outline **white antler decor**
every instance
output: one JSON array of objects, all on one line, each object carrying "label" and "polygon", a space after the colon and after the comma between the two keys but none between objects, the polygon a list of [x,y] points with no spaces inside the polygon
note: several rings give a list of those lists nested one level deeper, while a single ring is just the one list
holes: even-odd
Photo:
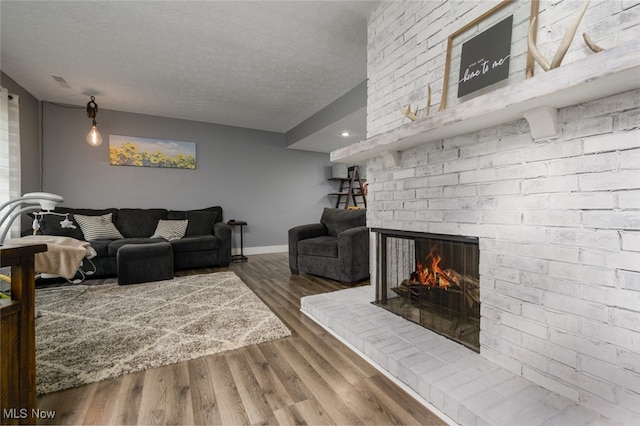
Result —
[{"label": "white antler decor", "polygon": [[[418,111],[418,107],[417,105],[414,113],[411,109],[411,105],[409,104],[406,109],[398,103],[397,106],[400,111],[408,118],[413,121],[419,120]],[[431,100],[431,89],[430,84],[427,84],[427,102],[425,110],[424,117],[428,116],[430,112]]]},{"label": "white antler decor", "polygon": [[583,38],[587,46],[595,53],[597,53],[603,51],[604,49],[595,44],[586,33],[583,33]]},{"label": "white antler decor", "polygon": [[559,67],[567,52],[574,37],[578,27],[589,5],[589,0],[586,0],[571,26],[568,28],[552,61],[549,63],[547,59],[542,56],[534,42],[535,38],[534,34],[537,23],[537,17],[534,17],[531,22],[529,30],[528,44],[529,50],[534,59],[537,61],[544,71],[548,71]]}]

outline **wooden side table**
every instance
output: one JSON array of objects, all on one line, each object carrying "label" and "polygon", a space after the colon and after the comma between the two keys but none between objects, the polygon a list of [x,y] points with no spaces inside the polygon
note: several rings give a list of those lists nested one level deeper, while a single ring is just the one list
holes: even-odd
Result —
[{"label": "wooden side table", "polygon": [[247,223],[246,221],[241,221],[231,220],[226,223],[232,227],[240,226],[240,254],[232,255],[232,261],[247,261],[248,259],[243,253],[243,230]]}]

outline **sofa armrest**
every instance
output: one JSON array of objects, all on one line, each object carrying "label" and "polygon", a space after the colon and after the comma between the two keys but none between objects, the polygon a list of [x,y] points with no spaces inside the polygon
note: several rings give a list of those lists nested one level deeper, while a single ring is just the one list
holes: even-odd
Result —
[{"label": "sofa armrest", "polygon": [[222,265],[228,265],[231,261],[232,257],[231,252],[231,243],[232,239],[231,232],[231,226],[224,222],[215,222],[213,229],[213,234],[218,238],[219,242],[219,263]]},{"label": "sofa armrest", "polygon": [[340,281],[345,282],[353,282],[363,278],[369,275],[369,252],[370,238],[369,229],[365,226],[361,226],[348,229],[338,234],[338,256],[340,276]]},{"label": "sofa armrest", "polygon": [[288,233],[289,255],[289,260],[291,272],[297,274],[298,268],[297,260],[298,256],[297,243],[302,240],[327,235],[327,230],[325,226],[319,223],[302,225],[289,229]]}]

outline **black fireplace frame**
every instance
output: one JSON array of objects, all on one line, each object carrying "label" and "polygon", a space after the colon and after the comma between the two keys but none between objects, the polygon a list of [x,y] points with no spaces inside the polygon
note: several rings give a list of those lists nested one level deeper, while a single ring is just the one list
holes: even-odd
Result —
[{"label": "black fireplace frame", "polygon": [[[479,238],[473,237],[450,235],[421,232],[376,228],[371,228],[371,231],[377,233],[376,256],[377,260],[376,289],[376,296],[374,304],[403,317],[405,317],[399,313],[388,307],[389,284],[387,281],[388,272],[387,251],[387,239],[392,238],[410,240],[429,239],[450,242],[464,243],[477,245],[479,255]],[[455,337],[431,328],[421,324],[427,328],[459,343],[479,353],[479,341],[477,346]],[[405,318],[410,321],[417,322],[407,318]]]}]

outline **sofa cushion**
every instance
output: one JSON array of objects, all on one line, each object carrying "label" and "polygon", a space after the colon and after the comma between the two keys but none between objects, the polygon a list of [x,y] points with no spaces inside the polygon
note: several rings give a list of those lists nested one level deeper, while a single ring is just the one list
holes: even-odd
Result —
[{"label": "sofa cushion", "polygon": [[111,241],[111,242],[108,246],[108,256],[116,256],[119,249],[123,246],[129,244],[149,244],[161,242],[167,242],[163,239],[139,238],[123,238],[123,239]]},{"label": "sofa cushion", "polygon": [[118,210],[118,216],[115,224],[125,238],[132,238],[151,237],[156,229],[160,219],[167,219],[167,209],[150,209],[128,208],[124,208]]},{"label": "sofa cushion", "polygon": [[168,214],[168,219],[173,220],[179,220],[183,219],[188,220],[188,223],[185,235],[186,236],[212,235],[215,223],[219,213],[212,211],[190,211],[182,212],[170,211]]},{"label": "sofa cushion", "polygon": [[90,216],[75,214],[74,218],[80,227],[85,238],[88,241],[100,239],[119,239],[124,238],[112,222],[112,213],[108,213],[100,216]]},{"label": "sofa cushion", "polygon": [[338,239],[330,236],[323,236],[302,240],[298,242],[298,253],[302,255],[328,257],[338,257]]},{"label": "sofa cushion", "polygon": [[71,237],[80,240],[86,240],[86,239],[80,227],[74,217],[75,214],[90,216],[99,216],[111,213],[114,223],[117,216],[117,209],[82,209],[63,207],[58,207],[53,211],[56,213],[69,213],[68,219],[73,222],[76,228],[62,228],[60,222],[65,218],[52,215],[45,215],[40,222],[40,232],[45,235],[51,235]]},{"label": "sofa cushion", "polygon": [[219,243],[218,238],[212,235],[204,236],[187,237],[176,240],[170,241],[171,244],[175,253],[182,253],[196,251],[206,251],[217,250],[219,247]]},{"label": "sofa cushion", "polygon": [[162,238],[168,241],[179,239],[185,236],[186,228],[187,230],[188,220],[167,220],[159,219],[157,227],[151,238]]},{"label": "sofa cushion", "polygon": [[172,210],[168,212],[167,219],[172,220],[178,220],[185,219],[189,220],[189,224],[187,228],[186,236],[209,235],[213,234],[213,225],[218,222],[222,222],[222,208],[218,206],[208,208],[184,211],[178,211]]},{"label": "sofa cushion", "polygon": [[354,210],[349,210],[333,208],[325,208],[320,221],[327,229],[328,235],[335,237],[342,232],[348,229],[361,226],[366,226],[366,209]]}]

